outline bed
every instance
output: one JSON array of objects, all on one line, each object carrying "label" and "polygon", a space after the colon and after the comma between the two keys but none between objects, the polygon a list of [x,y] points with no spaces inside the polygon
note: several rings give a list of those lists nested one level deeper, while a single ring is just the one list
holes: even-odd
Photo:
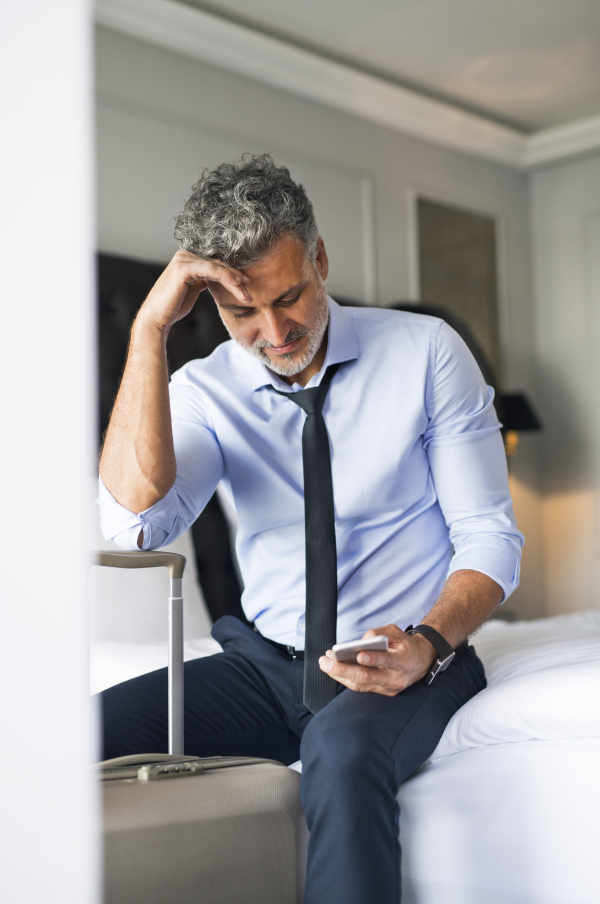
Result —
[{"label": "bed", "polygon": [[[592,611],[524,622],[490,621],[472,640],[487,669],[488,687],[455,714],[429,761],[400,788],[403,904],[599,904],[600,884],[596,877],[599,841],[598,814],[600,810],[600,612]],[[91,649],[91,688],[94,693],[125,679],[167,665],[166,644],[135,644],[96,642]],[[185,659],[208,655],[221,649],[210,637],[185,643]]]},{"label": "bed", "polygon": [[510,624],[493,620],[472,641],[487,668],[488,687],[454,715],[429,763],[403,785],[399,794],[402,812],[403,904],[598,904],[600,898],[597,868],[599,834],[597,813],[600,801],[600,612],[589,612]]}]

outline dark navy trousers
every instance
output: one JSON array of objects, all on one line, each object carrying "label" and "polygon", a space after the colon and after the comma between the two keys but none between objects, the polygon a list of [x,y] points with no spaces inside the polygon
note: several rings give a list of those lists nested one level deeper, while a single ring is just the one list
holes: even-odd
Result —
[{"label": "dark navy trousers", "polygon": [[[335,700],[314,716],[302,705],[303,661],[293,660],[235,618],[226,615],[215,623],[212,633],[225,652],[185,663],[185,753],[192,756],[241,755],[271,758],[288,764],[302,758],[301,798],[310,833],[305,904],[397,904],[400,900],[400,868],[398,787],[430,756],[453,713],[486,685],[483,667],[473,648],[462,645],[450,667],[429,686],[420,681],[393,698],[343,689]],[[102,695],[104,725],[104,759],[140,752],[167,752],[167,669],[162,669],[109,688]]]}]

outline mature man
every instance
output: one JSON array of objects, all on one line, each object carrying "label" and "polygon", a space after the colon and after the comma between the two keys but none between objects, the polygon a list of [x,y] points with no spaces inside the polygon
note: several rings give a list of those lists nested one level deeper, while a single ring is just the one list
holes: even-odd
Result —
[{"label": "mature man", "polygon": [[[104,533],[125,548],[156,548],[172,541],[193,522],[221,480],[239,515],[237,550],[245,585],[243,606],[256,631],[231,618],[220,619],[212,630],[225,652],[186,664],[186,753],[260,755],[290,763],[302,756],[302,801],[311,833],[305,904],[397,904],[400,897],[397,787],[428,758],[453,713],[486,684],[482,666],[466,639],[517,586],[522,538],[514,524],[502,443],[490,392],[465,345],[447,325],[434,318],[382,309],[341,308],[324,293],[329,261],[306,193],[267,155],[246,157],[203,173],[176,224],[181,247],[142,306],[133,326],[127,363],[102,453],[100,501]],[[163,669],[110,689],[104,695],[105,757],[166,748],[166,675]],[[169,380],[165,346],[170,326],[189,312],[203,288],[209,288],[232,339],[206,359],[190,362]],[[336,662],[327,647],[335,640],[337,595],[337,641],[382,634],[389,638],[389,652],[360,652],[357,665]],[[452,651],[456,653],[446,670],[439,670]]]}]

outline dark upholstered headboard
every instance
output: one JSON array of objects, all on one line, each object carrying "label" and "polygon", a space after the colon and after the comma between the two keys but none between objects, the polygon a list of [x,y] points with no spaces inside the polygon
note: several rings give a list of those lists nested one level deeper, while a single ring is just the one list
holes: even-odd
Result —
[{"label": "dark upholstered headboard", "polygon": [[[117,392],[125,361],[132,322],[140,306],[163,270],[164,264],[139,261],[106,254],[99,254],[97,263],[99,347],[99,438],[104,435]],[[234,562],[227,522],[216,494],[193,525],[192,532],[199,580],[208,609],[213,621],[226,614],[245,619],[240,601],[241,589]],[[222,342],[229,339],[209,292],[202,292],[191,314],[172,328],[167,345],[170,372],[177,370],[190,360],[208,355]]]}]

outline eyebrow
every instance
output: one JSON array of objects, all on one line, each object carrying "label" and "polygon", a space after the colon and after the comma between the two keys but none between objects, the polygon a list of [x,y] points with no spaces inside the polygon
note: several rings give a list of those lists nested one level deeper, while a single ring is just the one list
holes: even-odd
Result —
[{"label": "eyebrow", "polygon": [[[271,301],[271,304],[274,305],[291,295],[298,293],[298,294],[305,289],[308,284],[309,280],[307,279],[290,288]],[[246,305],[231,303],[222,303],[217,302],[220,307],[225,310],[234,312],[245,311],[253,306],[250,304]]]}]

